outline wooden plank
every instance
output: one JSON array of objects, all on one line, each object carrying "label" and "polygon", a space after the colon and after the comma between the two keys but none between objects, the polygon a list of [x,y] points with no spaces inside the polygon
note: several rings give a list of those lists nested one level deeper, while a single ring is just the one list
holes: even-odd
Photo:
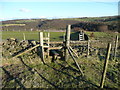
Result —
[{"label": "wooden plank", "polygon": [[78,59],[79,57],[78,56],[72,48],[72,47],[69,46],[70,50],[75,54]]},{"label": "wooden plank", "polygon": [[63,44],[63,41],[55,42],[54,43],[53,41],[48,43],[52,44]]},{"label": "wooden plank", "polygon": [[64,32],[63,38],[63,42],[65,42],[65,34]]},{"label": "wooden plank", "polygon": [[63,47],[49,47],[49,50],[54,49],[61,49]]},{"label": "wooden plank", "polygon": [[84,75],[84,74],[82,70],[77,62],[69,48],[68,47],[68,51],[73,60],[77,66],[79,70],[82,75],[83,77]]},{"label": "wooden plank", "polygon": [[[88,41],[70,41],[70,44],[83,44],[83,43],[87,44]],[[59,42],[55,41],[51,41],[50,44],[63,44],[63,41],[57,41]],[[91,42],[100,42],[98,41],[92,40],[94,41]]]},{"label": "wooden plank", "polygon": [[70,44],[80,44],[84,43],[87,44],[87,41],[70,41]]},{"label": "wooden plank", "polygon": [[50,40],[48,39],[50,38],[47,37],[43,38],[43,40]]},{"label": "wooden plank", "polygon": [[108,61],[110,56],[111,45],[112,44],[108,43],[107,52],[105,61],[103,69],[103,72],[100,85],[100,88],[103,88],[104,83],[106,75],[108,65]]},{"label": "wooden plank", "polygon": [[30,47],[27,51],[26,49],[25,51],[14,56],[14,58],[22,55],[34,49],[35,47],[36,49],[39,45],[39,44],[35,46],[31,48]]}]

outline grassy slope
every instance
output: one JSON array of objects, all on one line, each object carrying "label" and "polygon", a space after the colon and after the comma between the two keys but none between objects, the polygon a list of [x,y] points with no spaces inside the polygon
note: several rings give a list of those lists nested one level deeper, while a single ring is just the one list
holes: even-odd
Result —
[{"label": "grassy slope", "polygon": [[[49,30],[47,29],[52,30],[65,30],[66,26],[66,25],[71,24],[71,25],[74,24],[81,22],[91,22],[100,23],[104,23],[108,25],[115,26],[117,25],[119,19],[116,18],[118,17],[114,17],[115,16],[111,17],[96,17],[80,18],[71,18],[55,19],[50,20],[48,19],[43,19],[45,20],[39,19],[34,19],[26,20],[28,19],[23,20],[25,19],[21,20],[14,20],[4,21],[2,22],[3,30],[8,30],[12,31],[12,30],[16,31],[20,30],[23,31],[27,30],[30,31],[31,29],[36,30]],[[24,26],[19,26],[21,25],[26,25]],[[107,21],[104,21],[105,20]],[[16,26],[13,26],[14,25]]]},{"label": "grassy slope", "polygon": [[[38,31],[19,31],[21,32],[17,31],[3,31],[2,34],[2,39],[4,40],[10,38],[16,38],[20,40],[23,40],[23,33],[25,33],[26,39],[27,40],[38,40],[39,38],[38,34],[39,36]],[[55,41],[60,40],[60,41],[64,39],[60,39],[59,37],[64,35],[65,32],[50,32],[50,39],[51,41]],[[44,33],[45,33],[45,32],[44,31]]]},{"label": "grassy slope", "polygon": [[[35,60],[23,59],[23,62],[18,59],[16,59],[18,63],[14,64],[15,63],[11,63],[11,65],[4,66],[2,70],[3,70],[3,80],[2,78],[3,87],[10,87],[15,88],[13,87],[28,88],[67,88],[99,88],[100,84],[103,67],[104,58],[101,62],[98,58],[89,57],[87,60],[86,57],[82,57],[77,60],[77,61],[81,67],[85,75],[85,77],[82,77],[80,72],[78,70],[73,61],[70,59],[66,62],[59,60],[58,60],[54,63],[47,63],[46,65],[40,64],[40,60]],[[118,88],[118,68],[117,63],[113,61],[109,61],[109,62],[106,79],[105,82],[105,88]],[[34,62],[37,61],[37,63]]]},{"label": "grassy slope", "polygon": [[[34,58],[30,59],[31,55],[27,56],[28,55],[23,55],[24,58],[22,60],[18,58],[11,59],[3,58],[3,68],[1,68],[3,77],[2,78],[2,87],[6,87],[6,88],[10,87],[31,88],[58,88],[56,87],[65,88],[90,88],[90,87],[94,88],[98,88],[99,86],[104,63],[105,57],[105,51],[106,50],[105,48],[102,52],[101,50],[101,55],[93,56],[91,56],[87,58],[83,56],[81,57],[77,60],[83,71],[85,75],[85,77],[81,77],[81,74],[79,73],[77,68],[71,58],[66,62],[62,61],[64,60],[58,60],[54,62],[56,63],[47,63],[47,65],[43,65],[38,55],[36,58]],[[117,60],[114,61],[113,62],[111,58],[109,62],[108,69],[105,84],[105,88],[118,88],[118,83],[120,83],[118,79],[119,72],[118,67],[120,57],[117,57]],[[25,33],[26,35],[26,39],[38,40],[38,32],[36,31],[28,32],[30,31],[20,31],[22,32],[14,31],[15,32],[7,31],[3,31],[2,34],[3,41],[4,40],[12,37],[21,40],[23,39],[23,35],[21,34]],[[107,32],[94,32],[94,37],[90,39],[100,40],[104,41],[102,42],[97,43],[93,46],[98,48],[102,47],[106,48],[108,42],[114,41],[115,35],[115,33]],[[60,41],[64,40],[59,36],[63,36],[64,32],[50,32],[51,41]],[[89,35],[93,32],[85,32]],[[120,50],[119,49],[117,54],[119,54]],[[51,61],[47,59],[46,59],[46,61]],[[18,22],[16,23],[20,23],[22,22]],[[30,22],[28,21],[27,21],[25,22]],[[120,33],[119,36],[120,38]]]},{"label": "grassy slope", "polygon": [[[28,56],[24,55],[22,60],[18,58],[10,59],[3,58],[3,68],[0,70],[4,71],[2,72],[3,76],[2,83],[3,83],[3,87],[11,87],[30,88],[36,88],[34,87],[41,88],[58,88],[56,87],[65,88],[98,88],[101,80],[101,76],[103,68],[105,57],[105,50],[103,51],[101,51],[101,55],[93,56],[91,56],[87,58],[83,56],[79,57],[79,58],[77,61],[81,67],[85,75],[85,77],[81,77],[81,74],[79,73],[77,68],[71,58],[66,62],[62,61],[64,60],[58,60],[54,62],[56,63],[47,63],[47,65],[43,65],[41,62],[41,61],[38,56],[35,58],[30,59],[31,55]],[[118,61],[120,58],[118,57],[116,61],[112,61],[111,58],[109,62],[108,69],[105,84],[105,88],[118,88],[118,82],[119,84],[118,77]],[[112,38],[115,37],[115,33],[112,33],[94,32],[95,37],[92,39],[98,39],[98,40],[102,39],[107,40],[111,40],[112,42]],[[23,32],[3,32],[3,37],[4,39],[8,38],[8,36],[16,38],[22,39],[22,34]],[[60,41],[59,36],[63,35],[64,32],[51,32],[51,40],[55,40]],[[38,38],[38,32],[24,32],[25,33],[33,34],[29,36],[28,39],[33,39],[33,37],[36,41]],[[100,47],[101,47],[102,44],[98,44],[95,46]],[[93,32],[85,32],[89,35]],[[47,59],[46,59],[46,61],[51,61]],[[106,41],[103,43],[107,43]],[[34,33],[34,37],[33,35]]]},{"label": "grassy slope", "polygon": [[[27,40],[38,40],[39,36],[38,38],[38,31],[19,31],[21,32],[17,31],[3,31],[2,34],[2,39],[4,40],[10,38],[16,38],[20,40],[23,40],[23,33],[25,33],[26,39]],[[115,38],[116,33],[110,32],[87,32],[89,31],[85,32],[89,37],[91,34],[92,33],[94,33],[94,39],[102,40],[106,39],[107,40],[112,40],[110,39]],[[57,40],[61,41],[64,39],[59,37],[61,37],[66,33],[64,32],[50,32],[50,40],[53,41],[59,41]],[[118,35],[120,36],[120,32]],[[43,32],[46,33],[48,32]]]}]

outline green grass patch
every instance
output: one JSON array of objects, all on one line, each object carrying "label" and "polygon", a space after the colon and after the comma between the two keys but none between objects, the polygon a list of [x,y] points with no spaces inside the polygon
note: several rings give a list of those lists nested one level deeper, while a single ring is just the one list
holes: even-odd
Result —
[{"label": "green grass patch", "polygon": [[27,24],[2,24],[4,25],[0,25],[1,26],[25,26]]},{"label": "green grass patch", "polygon": [[[23,33],[25,33],[26,39],[27,40],[39,40],[39,36],[38,32],[40,31],[3,31],[2,34],[2,39],[5,40],[9,38],[16,38],[20,40],[23,40]],[[105,40],[103,39],[107,40],[110,40],[114,38],[116,38],[114,37],[118,34],[112,32],[87,32],[89,31],[85,32],[89,37],[92,33],[94,34],[94,39],[101,40]],[[63,41],[63,35],[66,33],[64,32],[50,32],[50,41]],[[44,34],[45,36],[45,33],[49,33],[48,32],[44,32]],[[118,35],[120,38],[120,33]],[[72,33],[74,33],[73,31]]]},{"label": "green grass patch", "polygon": [[[27,40],[39,40],[39,32],[37,31],[19,31],[21,32],[17,31],[3,31],[2,34],[2,39],[5,40],[9,38],[15,38],[21,40],[23,40],[23,33],[25,33],[26,39]],[[50,41],[63,41],[62,35],[63,36],[65,32],[50,32]],[[46,33],[48,32],[44,32],[44,36],[45,34]]]}]

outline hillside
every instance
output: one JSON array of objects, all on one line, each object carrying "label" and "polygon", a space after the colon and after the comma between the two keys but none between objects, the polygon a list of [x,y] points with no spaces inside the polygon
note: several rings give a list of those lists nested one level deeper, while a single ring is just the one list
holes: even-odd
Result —
[{"label": "hillside", "polygon": [[[103,69],[104,63],[106,56],[106,51],[107,53],[106,47],[108,43],[109,42],[114,41],[115,35],[115,33],[95,32],[94,31],[95,36],[94,39],[101,39],[102,41],[95,43],[91,44],[90,53],[89,57],[86,57],[86,51],[87,49],[79,47],[72,46],[76,52],[79,51],[78,53],[79,57],[77,61],[81,68],[84,74],[84,76],[82,76],[75,63],[69,55],[69,60],[65,61],[62,57],[60,58],[58,57],[53,63],[52,61],[52,57],[51,55],[49,59],[45,57],[46,64],[43,64],[38,53],[38,48],[31,50],[33,51],[28,52],[23,55],[16,58],[17,57],[13,58],[10,56],[13,55],[20,50],[22,50],[29,46],[33,45],[32,41],[27,41],[29,40],[24,41],[20,41],[12,39],[7,39],[2,45],[2,65],[0,69],[2,74],[2,80],[1,78],[2,86],[1,88],[18,88],[22,89],[31,88],[53,88],[57,89],[62,88],[83,88],[87,89],[92,88],[98,88],[99,90]],[[112,88],[115,89],[119,88],[119,84],[120,82],[118,78],[119,76],[119,68],[120,62],[119,64],[120,54],[120,49],[118,49],[116,60],[113,60],[113,50],[111,51],[107,72],[104,87],[106,89]],[[58,34],[54,34],[53,37],[59,38],[59,36],[54,36]],[[57,39],[57,42],[61,40]],[[18,34],[13,33],[17,36]],[[37,35],[38,34],[34,35],[37,36]],[[57,33],[59,32],[54,32]],[[81,51],[84,50],[83,52]]]},{"label": "hillside", "polygon": [[[75,44],[70,44],[71,48],[72,48],[71,51],[76,53],[76,55],[73,53],[74,56],[83,73],[84,74],[81,73],[72,57],[72,55],[68,54],[68,60],[64,59],[65,55],[64,52],[65,44],[63,43],[57,43],[59,44],[52,43],[51,42],[50,47],[59,47],[57,46],[63,47],[63,48],[56,50],[54,49],[49,52],[49,59],[47,56],[48,54],[45,54],[45,59],[43,60],[47,63],[43,64],[41,57],[41,52],[40,47],[35,48],[31,50],[30,49],[39,45],[41,43],[37,40],[39,40],[38,31],[3,31],[2,34],[2,42],[0,43],[2,52],[1,51],[2,57],[2,64],[0,67],[1,72],[0,73],[2,74],[1,78],[1,82],[2,82],[1,88],[18,88],[22,89],[33,88],[53,88],[58,89],[65,88],[83,88],[87,89],[92,88],[100,88],[100,84],[103,72],[104,63],[106,59],[107,49],[107,44],[110,43],[112,44],[108,66],[106,75],[105,79],[104,88],[107,89],[111,88],[115,89],[119,88],[120,84],[120,82],[118,78],[119,76],[119,70],[120,62],[119,64],[120,56],[120,41],[118,44],[118,49],[116,53],[116,59],[114,59],[114,53],[116,34],[120,37],[120,33],[106,32],[95,32],[85,31],[85,35],[86,33],[90,38],[90,47],[88,50],[88,42],[81,44],[83,43]],[[67,27],[63,25],[71,22],[73,28],[78,31],[82,27],[85,29],[91,27],[91,28],[96,26],[103,25],[101,22],[104,23],[104,22],[100,19],[96,19],[98,23],[95,22],[93,18],[89,18],[89,22],[85,22],[86,18],[83,18],[84,21],[81,20],[76,18],[76,20],[72,19],[65,19],[43,20],[37,19],[27,20],[18,20],[4,21],[4,23],[2,26],[12,30],[12,28],[16,29],[17,30],[23,30],[22,27],[27,30],[30,30],[31,26],[33,29],[32,25],[36,28],[41,28],[40,31],[43,28],[46,28],[46,30],[60,30],[57,29],[59,24],[59,27],[63,27],[65,28]],[[66,33],[64,32],[49,32],[50,33],[50,42],[60,41],[61,42],[64,40],[62,36]],[[71,32],[71,33],[70,37],[72,41],[75,37],[77,39],[79,33],[75,32]],[[17,57],[13,57],[16,55],[25,51],[29,51]],[[48,32],[47,32],[48,31],[42,33],[45,37]],[[54,52],[53,51],[58,53],[57,56],[52,54]],[[108,22],[105,21],[105,23],[111,22],[114,22],[114,20],[112,21],[108,20]],[[27,37],[23,38],[23,34]],[[51,26],[49,29],[47,25]],[[89,55],[87,55],[88,53],[87,52],[89,51]],[[25,27],[28,25],[30,27]],[[120,38],[117,39],[120,40]],[[71,38],[74,37],[73,39]]]},{"label": "hillside", "polygon": [[[118,22],[120,19],[120,18],[116,16],[112,16],[110,17],[92,17],[76,18],[71,18],[55,19],[23,19],[3,21],[2,24],[3,31],[19,31],[17,30],[24,31],[29,31],[44,30],[64,30],[66,29],[66,25],[70,24],[74,26],[73,31],[76,27],[76,25],[79,26],[79,27],[80,30],[82,28],[82,29],[90,31],[96,31],[98,30],[94,29],[94,26],[102,25],[106,25],[108,26],[108,30],[114,31],[118,31]],[[88,27],[90,28],[92,29],[88,29]],[[85,27],[83,29],[83,26]],[[81,28],[80,25],[81,26],[82,26]]]}]

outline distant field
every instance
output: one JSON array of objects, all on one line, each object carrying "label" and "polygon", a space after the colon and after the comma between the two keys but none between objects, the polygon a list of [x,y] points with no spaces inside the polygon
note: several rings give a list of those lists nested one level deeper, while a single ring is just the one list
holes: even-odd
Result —
[{"label": "distant field", "polygon": [[3,26],[25,26],[25,24],[2,24],[4,25],[0,25]]},{"label": "distant field", "polygon": [[[3,31],[2,34],[2,39],[4,40],[10,38],[17,38],[19,40],[23,40],[23,33],[25,33],[26,39],[27,40],[38,40],[39,39],[38,32],[39,31],[19,31],[21,32],[17,31]],[[109,32],[110,33],[107,32],[85,32],[88,36],[92,35],[90,34],[93,33],[94,34],[94,38],[92,38],[90,37],[90,39],[105,40],[112,40],[112,38],[115,38],[116,34],[117,33],[113,33]],[[63,37],[62,36],[66,33],[64,32],[50,32],[50,40],[53,41],[63,41]],[[118,34],[119,36],[120,38],[120,33]],[[48,32],[44,32],[44,34],[46,33]]]},{"label": "distant field", "polygon": [[[39,38],[38,34],[39,36],[38,31],[19,31],[21,32],[17,31],[3,31],[2,34],[2,39],[4,40],[10,38],[16,38],[20,40],[23,40],[23,33],[25,33],[26,39],[27,40],[38,40]],[[50,40],[53,41],[59,41],[57,40],[62,41],[63,39],[64,38],[59,38],[64,35],[65,32],[50,32]],[[46,33],[48,32],[44,32],[44,34]]]}]

